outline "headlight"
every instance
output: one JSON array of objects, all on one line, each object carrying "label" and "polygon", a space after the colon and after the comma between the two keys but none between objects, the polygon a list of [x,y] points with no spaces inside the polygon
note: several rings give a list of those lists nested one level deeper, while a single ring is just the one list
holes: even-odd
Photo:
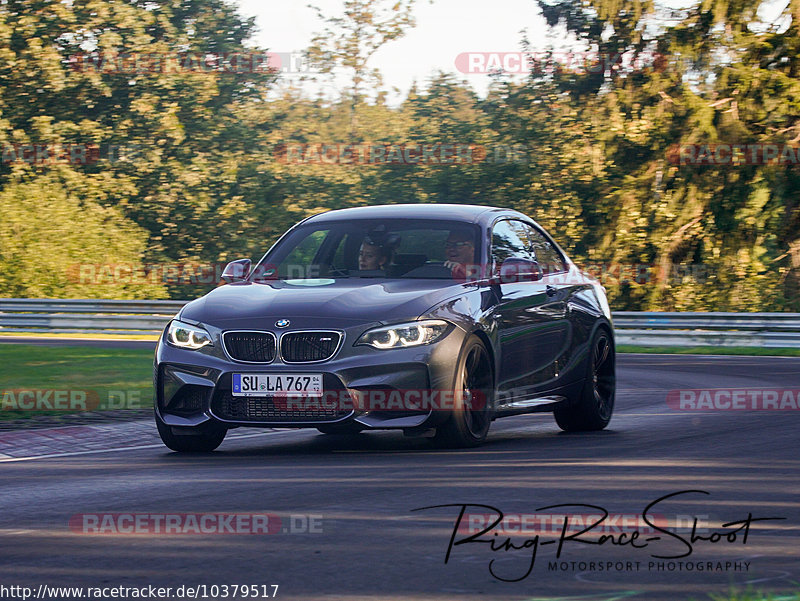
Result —
[{"label": "headlight", "polygon": [[373,329],[363,334],[357,341],[355,345],[369,345],[378,349],[401,348],[429,344],[444,335],[448,328],[448,323],[441,320],[424,320],[391,326],[387,326]]},{"label": "headlight", "polygon": [[211,337],[207,331],[200,327],[194,326],[174,319],[169,326],[167,336],[169,342],[175,346],[183,348],[195,350],[213,344]]}]

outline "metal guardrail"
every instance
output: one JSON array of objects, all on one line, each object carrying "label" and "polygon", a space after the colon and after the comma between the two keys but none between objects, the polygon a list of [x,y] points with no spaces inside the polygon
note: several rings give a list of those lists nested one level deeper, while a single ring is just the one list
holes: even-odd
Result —
[{"label": "metal guardrail", "polygon": [[130,335],[135,334],[159,334],[168,322],[187,301],[160,301],[72,299],[0,299],[0,334],[29,333],[118,334]]},{"label": "metal guardrail", "polygon": [[676,346],[685,347],[708,346],[731,346],[773,348],[800,348],[800,313],[660,312],[634,312],[622,311],[613,313],[616,343],[643,346]]},{"label": "metal guardrail", "polygon": [[[613,314],[617,344],[631,344],[643,346],[735,346],[777,348],[800,348],[800,313],[715,313],[693,312],[636,312],[620,311]],[[57,299],[0,299],[0,334],[50,333],[97,334],[159,334],[167,323],[187,301],[85,300]]]}]

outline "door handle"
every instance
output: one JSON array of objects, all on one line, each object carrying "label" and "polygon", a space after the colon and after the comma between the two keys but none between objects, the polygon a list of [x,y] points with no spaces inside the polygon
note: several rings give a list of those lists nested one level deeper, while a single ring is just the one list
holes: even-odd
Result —
[{"label": "door handle", "polygon": [[552,296],[556,295],[558,291],[554,286],[548,285],[546,287],[546,292],[547,296]]}]

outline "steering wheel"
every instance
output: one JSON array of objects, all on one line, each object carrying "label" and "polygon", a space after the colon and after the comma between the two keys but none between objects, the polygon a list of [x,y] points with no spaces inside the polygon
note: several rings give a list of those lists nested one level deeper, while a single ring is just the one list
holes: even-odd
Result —
[{"label": "steering wheel", "polygon": [[331,266],[328,272],[328,276],[345,276],[343,277],[349,276],[349,270],[343,268],[339,268]]}]

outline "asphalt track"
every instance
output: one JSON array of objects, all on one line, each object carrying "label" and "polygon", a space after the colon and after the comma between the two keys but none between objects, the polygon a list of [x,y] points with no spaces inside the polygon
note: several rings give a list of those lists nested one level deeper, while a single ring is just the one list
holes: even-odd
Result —
[{"label": "asphalt track", "polygon": [[[777,594],[800,590],[800,461],[797,449],[800,410],[678,412],[665,404],[668,391],[691,388],[800,388],[800,358],[620,355],[616,413],[607,431],[578,435],[560,433],[550,415],[520,416],[494,422],[488,442],[478,449],[457,451],[435,450],[425,439],[409,439],[394,433],[371,433],[349,438],[325,436],[312,431],[275,431],[248,438],[226,440],[215,454],[181,457],[156,445],[143,448],[24,460],[0,461],[0,581],[2,585],[116,586],[279,585],[277,599],[481,599],[682,600],[749,588]],[[653,510],[674,529],[697,515],[706,537],[726,523],[753,517],[782,517],[786,520],[753,522],[747,540],[696,541],[691,556],[671,561],[650,556],[684,554],[687,546],[667,534],[637,550],[629,545],[564,543],[559,561],[568,569],[550,570],[558,544],[540,545],[531,575],[517,582],[500,581],[489,570],[509,580],[524,575],[530,563],[531,549],[492,552],[489,544],[470,543],[454,546],[448,564],[443,563],[459,508],[453,507],[416,511],[420,507],[444,504],[485,504],[511,514],[597,513],[581,508],[536,509],[553,504],[592,504],[614,514],[638,515],[655,499],[682,490],[703,490],[662,502]],[[72,515],[91,513],[143,513],[251,512],[277,514],[290,531],[271,534],[87,534],[69,529]],[[321,533],[292,533],[291,515],[314,516]],[[608,570],[590,569],[589,562],[623,562]],[[558,539],[559,531],[540,532],[540,543]],[[519,547],[534,535],[512,536]],[[304,530],[303,519],[295,517],[294,528]],[[639,524],[628,523],[629,538]],[[638,543],[655,533],[643,531]]]}]

